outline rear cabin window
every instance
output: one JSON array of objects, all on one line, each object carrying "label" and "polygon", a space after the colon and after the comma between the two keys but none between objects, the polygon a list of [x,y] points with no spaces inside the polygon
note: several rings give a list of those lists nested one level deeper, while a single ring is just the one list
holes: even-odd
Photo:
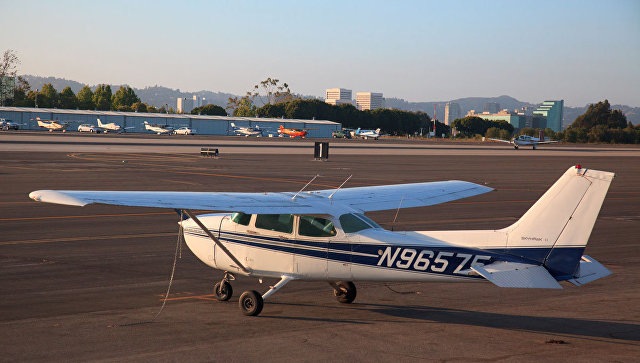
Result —
[{"label": "rear cabin window", "polygon": [[293,227],[293,214],[259,214],[256,218],[255,227],[257,228],[274,231],[285,233],[292,233]]},{"label": "rear cabin window", "polygon": [[303,236],[316,237],[330,237],[336,235],[336,230],[332,222],[328,219],[316,217],[308,216],[300,216],[299,223],[299,228],[298,233]]},{"label": "rear cabin window", "polygon": [[231,218],[233,222],[246,226],[248,226],[250,222],[252,214],[247,214],[240,212],[238,212],[233,214]]},{"label": "rear cabin window", "polygon": [[347,233],[352,233],[360,231],[365,229],[372,228],[380,228],[377,224],[365,216],[360,214],[344,214],[339,217],[340,223],[344,232]]}]

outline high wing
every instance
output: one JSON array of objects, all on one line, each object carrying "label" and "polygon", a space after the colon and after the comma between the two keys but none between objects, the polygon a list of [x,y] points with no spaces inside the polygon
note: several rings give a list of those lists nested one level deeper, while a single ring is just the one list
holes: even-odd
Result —
[{"label": "high wing", "polygon": [[309,194],[327,197],[334,193],[332,200],[337,203],[342,203],[365,212],[400,208],[419,207],[434,205],[489,192],[494,189],[469,182],[453,180],[449,181],[403,184],[347,188],[336,191],[335,189],[314,191]]},{"label": "high wing", "polygon": [[486,138],[489,140],[503,142],[508,143],[512,143],[512,141],[508,140],[498,139],[490,138]]},{"label": "high wing", "polygon": [[[300,193],[295,199],[293,193],[237,193],[215,192],[163,192],[141,191],[90,191],[42,190],[31,192],[29,197],[37,201],[78,206],[82,206],[94,203],[114,205],[219,211],[240,212],[255,214],[265,213],[276,214],[328,214],[334,209],[328,201],[340,205],[345,205],[365,212],[388,209],[427,206],[489,192],[493,189],[472,183],[459,181],[445,181],[408,184],[348,188],[339,190],[324,190]],[[335,192],[332,198],[327,198]]]}]

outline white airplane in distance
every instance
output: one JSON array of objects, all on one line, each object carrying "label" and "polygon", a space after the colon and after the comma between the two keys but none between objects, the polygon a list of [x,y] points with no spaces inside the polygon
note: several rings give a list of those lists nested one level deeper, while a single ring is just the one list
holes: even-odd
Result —
[{"label": "white airplane in distance", "polygon": [[372,138],[376,140],[379,138],[381,129],[379,128],[375,130],[364,130],[360,128],[357,129],[352,131],[351,133],[353,137],[360,137],[364,139]]},{"label": "white airplane in distance", "polygon": [[521,146],[532,146],[532,149],[535,150],[537,145],[555,143],[559,142],[555,140],[545,140],[543,132],[541,130],[539,139],[531,136],[525,135],[520,135],[510,140],[497,139],[489,138],[487,139],[489,140],[508,143],[512,144],[516,150]]},{"label": "white airplane in distance", "polygon": [[144,121],[144,125],[146,130],[154,132],[158,134],[158,135],[165,134],[172,134],[174,130],[175,129],[171,126],[167,125],[160,125],[150,124],[146,121]]},{"label": "white airplane in distance", "polygon": [[[489,192],[491,188],[464,181],[448,181],[348,188],[311,191],[303,191],[311,182],[296,193],[179,192],[38,190],[29,194],[30,198],[37,201],[79,206],[93,203],[145,207],[174,208],[190,217],[179,223],[181,233],[192,252],[208,266],[224,271],[224,278],[213,287],[218,300],[228,301],[233,293],[231,282],[236,274],[257,278],[279,278],[263,295],[254,290],[244,292],[239,299],[240,310],[246,315],[258,315],[263,307],[263,301],[292,280],[328,281],[339,303],[352,303],[357,295],[354,281],[425,281],[455,282],[488,281],[499,287],[562,289],[560,282],[567,281],[579,286],[611,274],[604,266],[583,253],[614,173],[587,169],[578,165],[569,168],[519,220],[506,228],[490,230],[414,231],[393,232],[382,228],[363,213],[372,211],[433,205]],[[193,210],[225,211],[233,213],[194,215]]]},{"label": "white airplane in distance", "polygon": [[61,130],[62,132],[66,132],[66,129],[70,124],[75,123],[81,123],[78,121],[72,121],[62,122],[55,120],[41,120],[40,117],[36,117],[36,119],[31,119],[31,121],[37,121],[37,125],[42,128],[45,128],[49,130],[49,132],[52,132],[57,130]]},{"label": "white airplane in distance", "polygon": [[129,127],[123,127],[119,125],[114,122],[108,123],[102,123],[100,119],[98,117],[97,120],[97,127],[103,130],[104,133],[107,133],[109,131],[114,131],[119,133],[126,132],[127,129],[131,129],[135,128],[133,126]]},{"label": "white airplane in distance", "polygon": [[253,127],[250,126],[246,127],[236,126],[233,122],[229,124],[232,128],[232,130],[236,135],[241,136],[246,136],[244,137],[254,136],[259,137],[263,136],[263,131],[265,130],[259,127],[261,126],[257,125]]}]

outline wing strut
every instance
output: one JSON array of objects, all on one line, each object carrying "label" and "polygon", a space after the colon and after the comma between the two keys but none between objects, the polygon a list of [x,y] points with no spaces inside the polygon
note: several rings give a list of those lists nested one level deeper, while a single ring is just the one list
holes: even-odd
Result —
[{"label": "wing strut", "polygon": [[216,244],[230,259],[244,272],[248,274],[251,272],[229,251],[210,231],[209,231],[199,219],[195,216],[191,210],[185,209],[184,212],[204,231]]}]

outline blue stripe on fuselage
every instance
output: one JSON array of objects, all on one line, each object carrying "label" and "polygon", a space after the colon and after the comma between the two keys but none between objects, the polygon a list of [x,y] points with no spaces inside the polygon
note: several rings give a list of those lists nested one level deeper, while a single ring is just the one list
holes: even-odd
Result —
[{"label": "blue stripe on fuselage", "polygon": [[[583,247],[566,247],[554,248],[552,253],[550,248],[537,248],[533,247],[505,249],[488,249],[484,250],[459,247],[413,245],[395,245],[350,243],[286,239],[226,232],[222,232],[220,236],[221,241],[310,257],[345,263],[351,263],[380,268],[419,272],[432,273],[469,277],[455,272],[469,269],[476,256],[480,256],[480,262],[486,265],[498,261],[519,262],[540,265],[549,257],[545,266],[556,279],[561,280],[571,278],[584,249]],[[185,233],[201,237],[208,238],[204,232],[190,228]],[[383,256],[387,248],[391,248],[390,255]],[[422,253],[422,263],[417,261]],[[424,269],[426,263],[428,267]]]}]

